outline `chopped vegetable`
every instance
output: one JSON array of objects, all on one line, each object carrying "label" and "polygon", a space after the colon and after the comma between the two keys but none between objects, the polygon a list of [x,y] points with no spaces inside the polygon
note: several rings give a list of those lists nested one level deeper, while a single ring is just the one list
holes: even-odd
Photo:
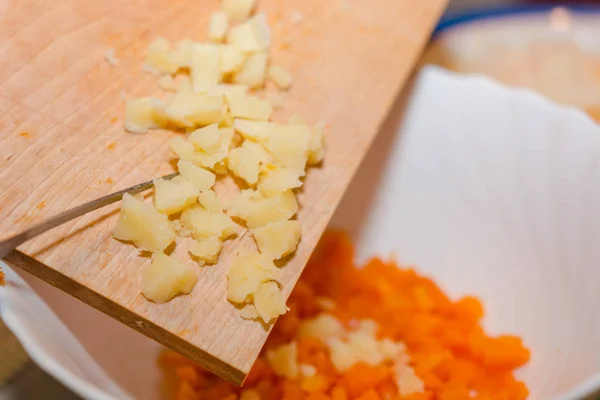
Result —
[{"label": "chopped vegetable", "polygon": [[243,20],[249,17],[251,13],[255,6],[256,0],[223,0],[221,6],[222,10],[232,19],[238,21]]},{"label": "chopped vegetable", "polygon": [[[325,234],[289,299],[290,310],[278,320],[262,352],[252,369],[242,389],[226,383],[190,361],[171,352],[164,353],[161,359],[170,371],[177,373],[178,389],[174,396],[177,400],[191,399],[258,398],[262,400],[303,399],[347,400],[352,399],[370,400],[397,399],[401,400],[526,399],[528,395],[527,387],[515,378],[513,371],[528,361],[529,353],[519,338],[512,336],[488,337],[481,328],[482,307],[478,300],[470,296],[453,302],[429,279],[418,275],[413,269],[401,269],[394,263],[372,258],[363,268],[355,267],[353,250],[347,237],[337,232],[330,232]],[[323,298],[336,305],[326,313],[321,313],[319,303]],[[256,309],[246,306],[242,315],[257,318]],[[261,285],[255,281],[253,291]],[[266,270],[277,268],[271,265]]]},{"label": "chopped vegetable", "polygon": [[190,248],[190,253],[196,257],[200,260],[206,263],[212,264],[216,262],[218,256],[221,251],[223,246],[223,242],[216,236],[206,238],[193,242]]},{"label": "chopped vegetable", "polygon": [[290,88],[292,83],[292,77],[290,73],[282,67],[278,66],[271,66],[268,70],[268,76],[278,88],[282,90],[286,90]]},{"label": "chopped vegetable", "polygon": [[175,232],[167,217],[155,209],[152,204],[146,203],[139,199],[128,194],[124,194],[119,219],[113,231],[113,235],[116,239],[133,242],[137,246],[149,251],[162,251],[170,245],[175,239]]},{"label": "chopped vegetable", "polygon": [[226,12],[220,11],[216,11],[211,15],[209,25],[209,37],[211,41],[216,42],[222,42],[225,38],[228,29],[229,23],[229,17]]},{"label": "chopped vegetable", "polygon": [[197,280],[197,276],[193,267],[187,265],[172,257],[166,255],[161,252],[153,253],[151,265],[147,266],[143,272],[142,283],[142,292],[145,297],[150,300],[157,303],[163,303],[171,299],[176,295],[180,293],[187,294],[192,290]]},{"label": "chopped vegetable", "polygon": [[[166,99],[147,97],[126,99],[124,129],[134,133],[144,133],[151,129],[171,129],[178,133],[167,143],[176,159],[179,176],[169,180],[157,179],[154,183],[154,205],[144,203],[136,198],[125,196],[118,223],[112,235],[118,239],[131,241],[139,247],[155,252],[164,251],[178,237],[193,241],[187,246],[191,258],[202,265],[217,262],[225,240],[236,235],[243,228],[235,222],[243,223],[255,239],[259,252],[234,260],[228,275],[228,298],[239,311],[242,318],[260,320],[267,324],[288,311],[284,295],[277,281],[283,272],[270,268],[275,259],[283,266],[283,259],[296,251],[301,239],[301,223],[292,219],[299,210],[295,190],[302,186],[307,166],[319,163],[324,155],[323,129],[310,127],[297,118],[291,118],[289,124],[271,123],[274,106],[284,105],[283,92],[261,92],[267,77],[281,90],[287,90],[293,81],[289,72],[278,66],[269,66],[269,49],[272,39],[266,13],[254,12],[256,0],[222,0],[220,9],[209,15],[207,42],[198,42],[185,38],[173,44],[161,36],[150,43],[145,54],[146,69],[160,76],[157,83]],[[151,301],[166,301],[178,293],[188,293],[191,289],[163,271],[168,263],[176,265],[175,273],[184,269],[174,262],[157,256],[157,260],[146,275],[158,279],[165,275],[158,294],[145,287],[144,292]],[[233,177],[241,192],[221,200],[216,175]],[[313,377],[303,385],[314,388],[322,384],[319,377]],[[254,265],[243,266],[250,259]]]}]

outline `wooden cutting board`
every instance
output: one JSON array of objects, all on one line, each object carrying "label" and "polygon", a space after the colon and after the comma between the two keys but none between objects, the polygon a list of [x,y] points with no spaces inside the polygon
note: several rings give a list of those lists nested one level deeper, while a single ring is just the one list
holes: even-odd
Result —
[{"label": "wooden cutting board", "polygon": [[[142,71],[143,50],[159,34],[175,42],[186,37],[206,41],[208,15],[219,7],[216,0],[125,0],[115,1],[69,0],[61,1],[25,0],[0,3],[0,218],[0,236],[5,237],[57,213],[100,196],[173,171],[167,142],[173,133],[157,130],[144,135],[127,134],[122,128],[124,96],[144,96],[156,92],[156,78]],[[322,167],[310,170],[300,200],[301,208],[298,218],[303,224],[303,239],[296,253],[285,268],[284,289],[288,296],[350,181],[427,40],[445,4],[446,0],[306,0],[302,1],[262,0],[258,7],[267,13],[273,32],[272,61],[292,71],[295,82],[276,120],[300,113],[309,123],[328,122],[326,159]],[[199,269],[200,280],[191,294],[161,305],[150,303],[140,294],[141,270],[150,259],[139,256],[139,250],[111,239],[111,232],[119,211],[116,205],[85,216],[31,241],[12,254],[8,261],[66,291],[142,333],[186,355],[234,383],[243,382],[269,333],[261,324],[242,320],[226,299],[226,274],[235,249],[255,245],[247,234],[229,242],[218,266]],[[114,49],[119,64],[113,68],[103,59],[107,49]],[[306,16],[302,22],[291,23],[295,11]]]}]

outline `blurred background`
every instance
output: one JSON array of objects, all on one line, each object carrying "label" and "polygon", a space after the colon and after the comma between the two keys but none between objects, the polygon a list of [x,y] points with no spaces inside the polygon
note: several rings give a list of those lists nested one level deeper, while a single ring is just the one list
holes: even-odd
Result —
[{"label": "blurred background", "polygon": [[556,102],[582,109],[595,119],[600,122],[600,1],[571,1],[554,4],[540,1],[488,0],[454,0],[439,26],[435,37],[423,56],[422,64],[435,64],[461,73],[484,74],[507,85],[530,89]]},{"label": "blurred background", "polygon": [[[600,1],[568,1],[556,4],[540,1],[496,0],[452,0],[430,45],[425,52],[421,64],[435,64],[459,72],[485,74],[508,85],[531,89],[557,102],[578,107],[600,122]],[[0,321],[0,400],[15,399],[57,399],[66,400],[78,398],[42,371],[30,360],[14,337]]]}]

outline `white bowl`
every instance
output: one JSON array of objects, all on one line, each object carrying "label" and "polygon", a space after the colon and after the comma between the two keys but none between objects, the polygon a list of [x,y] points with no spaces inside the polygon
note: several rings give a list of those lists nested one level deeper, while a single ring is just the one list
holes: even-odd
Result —
[{"label": "white bowl", "polygon": [[[491,333],[507,332],[521,335],[532,350],[532,362],[518,373],[530,387],[532,399],[574,398],[600,386],[600,310],[596,289],[600,280],[600,211],[600,128],[580,111],[558,106],[530,92],[507,89],[484,78],[458,76],[430,67],[417,80],[408,105],[394,109],[331,224],[350,230],[358,246],[358,257],[395,254],[401,262],[416,265],[453,295],[474,294],[482,298],[488,312],[484,323]],[[73,333],[73,337],[30,289],[18,283],[19,277],[9,270],[8,279],[16,284],[0,290],[1,315],[35,360],[52,375],[87,399],[122,398],[157,399],[161,393],[161,373],[155,362],[160,346],[53,288],[30,277],[22,275]]]},{"label": "white bowl", "polygon": [[600,109],[600,77],[598,70],[600,63],[600,6],[578,6],[578,7],[515,5],[469,12],[448,18],[440,23],[434,40],[425,53],[423,62],[442,66],[465,73],[482,73],[511,86],[532,89],[559,103],[575,106],[595,112]]}]

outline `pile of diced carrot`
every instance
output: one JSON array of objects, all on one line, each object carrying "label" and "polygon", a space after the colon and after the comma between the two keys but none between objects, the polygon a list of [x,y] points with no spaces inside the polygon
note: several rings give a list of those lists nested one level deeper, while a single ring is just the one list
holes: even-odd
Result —
[{"label": "pile of diced carrot", "polygon": [[[489,337],[479,325],[485,310],[475,297],[465,297],[457,301],[451,301],[433,281],[417,274],[413,269],[400,269],[395,263],[373,259],[362,268],[355,267],[353,248],[349,240],[343,233],[330,232],[325,235],[288,301],[291,310],[278,320],[261,356],[257,361],[242,389],[231,385],[174,353],[164,353],[163,362],[177,377],[176,400],[206,399],[243,400],[357,399],[364,400],[394,399],[429,400],[491,399],[506,400],[524,399],[529,395],[526,386],[514,378],[514,370],[526,363],[530,355],[520,338],[512,336]],[[380,326],[376,336],[404,343],[410,359],[409,363],[425,386],[426,391],[403,398],[399,395],[391,365],[370,366],[360,362],[340,375],[330,361],[327,345],[309,337],[298,340],[298,362],[316,367],[316,373],[293,380],[277,376],[266,360],[265,351],[292,340],[302,320],[313,317],[322,311],[323,298],[331,299],[336,306],[326,311],[348,325],[359,319],[375,320]]]}]

